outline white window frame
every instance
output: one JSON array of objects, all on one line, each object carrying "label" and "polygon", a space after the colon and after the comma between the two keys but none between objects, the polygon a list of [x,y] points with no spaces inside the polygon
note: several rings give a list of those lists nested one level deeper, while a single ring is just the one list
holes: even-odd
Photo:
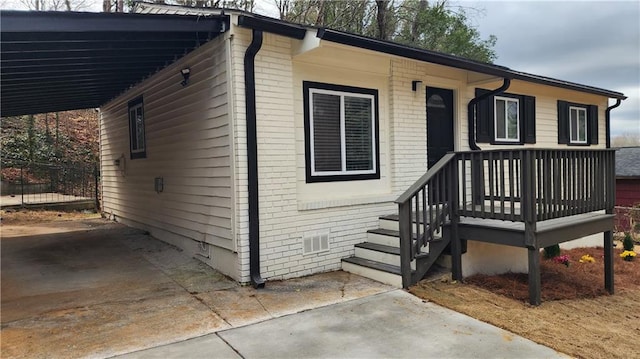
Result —
[{"label": "white window frame", "polygon": [[[520,113],[520,103],[519,99],[508,97],[494,96],[494,140],[497,142],[510,142],[519,143],[520,141],[521,124]],[[515,102],[517,106],[517,121],[516,138],[508,138],[508,118],[507,114],[508,102]],[[504,118],[505,138],[498,137],[498,132],[497,125],[498,121],[497,116],[497,102],[500,100],[505,102],[505,109]]]},{"label": "white window frame", "polygon": [[[572,144],[588,144],[588,124],[589,120],[587,116],[588,116],[587,109],[583,107],[573,106],[569,106],[569,113],[568,117],[569,123],[569,142]],[[572,123],[572,118],[571,116],[572,110],[576,110],[576,126],[579,126],[578,121],[579,117],[579,112],[584,112],[584,140],[580,140],[579,138],[573,138]],[[579,137],[579,127],[576,127],[576,136]]]},{"label": "white window frame", "polygon": [[[354,175],[374,174],[377,173],[377,160],[376,155],[377,151],[376,136],[376,120],[375,116],[376,112],[376,103],[374,95],[352,92],[329,90],[315,88],[311,87],[308,92],[309,114],[310,138],[310,152],[311,175],[316,176]],[[341,171],[316,171],[315,166],[315,158],[314,147],[315,149],[314,127],[313,94],[326,94],[340,97],[340,125],[341,147]],[[345,110],[344,97],[352,97],[365,98],[371,100],[371,132],[372,154],[372,163],[373,165],[371,170],[356,170],[348,171],[346,168],[346,148],[345,125]]]},{"label": "white window frame", "polygon": [[[141,101],[133,105],[128,106],[129,123],[130,137],[130,141],[133,141],[130,146],[131,154],[146,154],[146,127],[144,109],[143,102]],[[141,147],[137,140],[137,125],[135,119],[136,114],[139,108],[142,113],[142,122],[144,143]],[[132,122],[132,112],[134,117]]]}]

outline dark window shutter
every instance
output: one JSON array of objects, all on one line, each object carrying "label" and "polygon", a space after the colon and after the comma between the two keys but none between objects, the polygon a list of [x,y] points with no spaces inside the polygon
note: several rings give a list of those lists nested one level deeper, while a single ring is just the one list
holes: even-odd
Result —
[{"label": "dark window shutter", "polygon": [[523,129],[523,134],[522,138],[524,143],[536,143],[536,108],[535,97],[531,96],[523,96],[523,108],[521,112],[523,114],[522,118],[521,125]]},{"label": "dark window shutter", "polygon": [[598,106],[590,105],[588,109],[588,127],[587,131],[589,144],[598,144]]},{"label": "dark window shutter", "polygon": [[[492,142],[493,136],[493,97],[490,97],[477,103],[476,108],[476,142],[481,143],[488,143]],[[482,89],[477,88],[475,95],[477,97],[490,91]]]},{"label": "dark window shutter", "polygon": [[558,121],[558,144],[569,144],[569,104],[565,101],[558,100],[557,105],[558,115],[557,113]]}]

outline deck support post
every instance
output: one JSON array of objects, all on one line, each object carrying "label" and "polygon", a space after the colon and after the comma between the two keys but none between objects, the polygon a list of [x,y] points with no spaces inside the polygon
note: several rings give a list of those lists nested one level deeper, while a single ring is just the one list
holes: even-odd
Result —
[{"label": "deck support post", "polygon": [[[606,158],[605,180],[606,182],[605,186],[607,209],[604,211],[608,214],[614,214],[615,196],[616,191],[615,172],[615,151],[611,151],[605,154]],[[609,231],[604,232],[604,264],[605,288],[610,294],[614,294],[614,269],[613,246],[613,233],[610,229]]]},{"label": "deck support post", "polygon": [[539,245],[536,236],[537,221],[536,194],[536,169],[537,157],[535,151],[521,151],[522,167],[522,205],[521,209],[524,221],[525,235],[524,242],[528,249],[528,272],[529,300],[531,305],[540,305],[541,301],[541,282]]},{"label": "deck support post", "polygon": [[541,284],[540,261],[540,255],[539,248],[535,247],[528,247],[528,275],[529,297],[529,301],[531,305],[540,305],[541,301]]},{"label": "deck support post", "polygon": [[450,172],[449,177],[450,181],[448,184],[449,191],[448,196],[449,200],[448,202],[450,213],[450,242],[452,266],[452,279],[460,282],[463,278],[462,273],[462,246],[458,226],[460,219],[458,205],[459,207],[458,188],[459,184],[458,171],[458,160],[454,159],[450,168]]},{"label": "deck support post", "polygon": [[613,252],[613,235],[612,231],[605,231],[604,234],[604,264],[605,288],[610,294],[614,294],[614,270],[613,259],[614,261]]},{"label": "deck support post", "polygon": [[399,222],[400,244],[400,263],[402,278],[402,284],[403,288],[407,288],[412,285],[411,267],[412,253],[412,244],[411,213],[411,202],[399,204]]},{"label": "deck support post", "polygon": [[462,247],[458,229],[458,225],[457,221],[451,221],[450,239],[452,267],[452,279],[460,282],[463,278],[462,273]]}]

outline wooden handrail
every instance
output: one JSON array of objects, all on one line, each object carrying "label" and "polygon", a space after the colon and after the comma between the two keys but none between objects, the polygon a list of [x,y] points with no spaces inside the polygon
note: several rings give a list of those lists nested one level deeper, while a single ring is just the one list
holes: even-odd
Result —
[{"label": "wooden handrail", "polygon": [[398,204],[406,202],[411,199],[414,195],[424,187],[429,180],[433,178],[436,174],[452,160],[456,157],[456,153],[452,152],[442,157],[433,167],[429,168],[427,172],[394,201]]},{"label": "wooden handrail", "polygon": [[[448,153],[441,159],[397,199],[399,218],[401,272],[404,287],[412,285],[415,279],[412,275],[411,262],[422,255],[422,249],[435,239],[437,234],[442,231],[445,223],[457,213],[457,193],[458,175],[456,153]],[[417,273],[418,277],[425,273]]]}]

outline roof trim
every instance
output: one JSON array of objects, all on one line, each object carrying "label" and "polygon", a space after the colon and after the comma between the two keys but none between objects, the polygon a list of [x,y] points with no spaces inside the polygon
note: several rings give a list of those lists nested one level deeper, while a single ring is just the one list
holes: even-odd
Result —
[{"label": "roof trim", "polygon": [[221,20],[220,16],[198,16],[195,21],[196,16],[122,13],[59,12],[53,11],[32,11],[2,10],[0,14],[2,18],[0,29],[3,34],[18,32],[42,33],[51,32],[61,33],[96,32],[182,32],[225,32],[228,27],[228,20]]},{"label": "roof trim", "polygon": [[512,70],[507,67],[470,60],[460,57],[405,45],[389,41],[381,40],[334,30],[320,28],[316,36],[324,40],[399,56],[442,65],[501,77],[514,80],[519,80],[595,94],[621,100],[628,98],[623,94],[618,92],[556,79]]},{"label": "roof trim", "polygon": [[238,24],[239,26],[272,33],[293,38],[300,40],[304,39],[307,30],[305,27],[298,25],[271,18],[263,17],[258,17],[254,15],[247,15],[243,14],[243,15],[238,16]]}]

